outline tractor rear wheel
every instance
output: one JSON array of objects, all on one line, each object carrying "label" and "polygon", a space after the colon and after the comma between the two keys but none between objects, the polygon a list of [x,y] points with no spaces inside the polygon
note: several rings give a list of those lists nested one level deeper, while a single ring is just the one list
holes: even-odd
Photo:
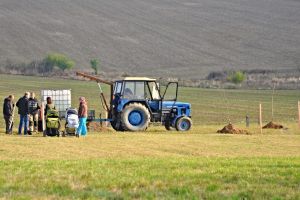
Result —
[{"label": "tractor rear wheel", "polygon": [[190,130],[190,129],[192,125],[192,121],[189,117],[185,117],[185,116],[183,117],[179,117],[181,118],[177,119],[175,126],[177,131],[186,131]]},{"label": "tractor rear wheel", "polygon": [[121,117],[122,125],[125,131],[143,131],[147,129],[149,125],[150,121],[150,113],[149,111],[143,104],[139,103],[131,103],[125,107],[121,115]]}]

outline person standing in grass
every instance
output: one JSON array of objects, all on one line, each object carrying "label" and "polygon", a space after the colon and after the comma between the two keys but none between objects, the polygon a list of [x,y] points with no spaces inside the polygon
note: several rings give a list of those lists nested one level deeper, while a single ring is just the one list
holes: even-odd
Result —
[{"label": "person standing in grass", "polygon": [[87,129],[86,125],[88,113],[87,101],[86,101],[85,97],[80,97],[79,100],[79,107],[78,111],[79,121],[79,127],[78,127],[76,135],[77,137],[82,136],[86,136],[87,134]]},{"label": "person standing in grass", "polygon": [[26,92],[23,97],[22,97],[17,101],[16,105],[18,108],[18,113],[20,116],[20,121],[19,125],[18,134],[21,135],[22,133],[22,128],[24,125],[24,135],[27,135],[28,121],[28,98],[29,94],[30,93]]},{"label": "person standing in grass", "polygon": [[29,134],[34,131],[37,131],[38,127],[38,112],[40,108],[38,101],[35,97],[35,93],[33,92],[32,91],[28,102],[29,117],[29,128],[30,132]]},{"label": "person standing in grass", "polygon": [[13,100],[14,100],[14,96],[12,95],[10,95],[6,98],[5,98],[3,106],[3,114],[6,126],[6,134],[12,134],[13,124],[13,118],[14,108],[15,106]]}]

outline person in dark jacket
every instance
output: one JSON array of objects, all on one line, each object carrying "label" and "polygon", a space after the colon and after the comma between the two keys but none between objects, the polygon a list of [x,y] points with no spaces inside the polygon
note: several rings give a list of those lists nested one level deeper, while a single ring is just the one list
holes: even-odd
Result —
[{"label": "person in dark jacket", "polygon": [[33,92],[32,91],[29,99],[28,102],[29,121],[29,125],[30,135],[32,131],[37,131],[38,121],[38,112],[40,108],[38,101],[35,97],[35,93]]},{"label": "person in dark jacket", "polygon": [[87,129],[86,125],[88,114],[88,110],[87,103],[85,97],[80,97],[79,100],[80,103],[78,111],[79,123],[79,127],[77,129],[77,133],[76,135],[77,137],[82,136],[86,136],[87,134]]},{"label": "person in dark jacket", "polygon": [[22,133],[22,128],[24,125],[24,135],[27,135],[28,119],[28,98],[29,94],[30,93],[26,92],[23,97],[22,97],[17,101],[16,105],[18,108],[18,113],[20,116],[20,121],[18,133],[20,136]]},{"label": "person in dark jacket", "polygon": [[12,95],[10,95],[6,98],[5,98],[3,106],[3,114],[6,126],[6,134],[12,134],[13,124],[13,120],[14,108],[15,106],[13,100],[14,100],[14,96]]}]

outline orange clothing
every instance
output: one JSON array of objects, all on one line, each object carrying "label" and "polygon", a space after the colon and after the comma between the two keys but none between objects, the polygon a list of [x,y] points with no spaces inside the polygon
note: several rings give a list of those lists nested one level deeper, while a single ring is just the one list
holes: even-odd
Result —
[{"label": "orange clothing", "polygon": [[79,106],[78,113],[79,118],[87,118],[88,116],[88,110],[87,103],[85,102],[81,102]]}]

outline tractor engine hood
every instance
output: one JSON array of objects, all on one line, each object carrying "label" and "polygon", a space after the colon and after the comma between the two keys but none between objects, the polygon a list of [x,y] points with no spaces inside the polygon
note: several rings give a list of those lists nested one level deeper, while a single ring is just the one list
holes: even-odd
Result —
[{"label": "tractor engine hood", "polygon": [[192,108],[191,107],[191,104],[189,103],[183,102],[167,101],[163,101],[162,106],[163,108],[182,107],[188,109]]}]

